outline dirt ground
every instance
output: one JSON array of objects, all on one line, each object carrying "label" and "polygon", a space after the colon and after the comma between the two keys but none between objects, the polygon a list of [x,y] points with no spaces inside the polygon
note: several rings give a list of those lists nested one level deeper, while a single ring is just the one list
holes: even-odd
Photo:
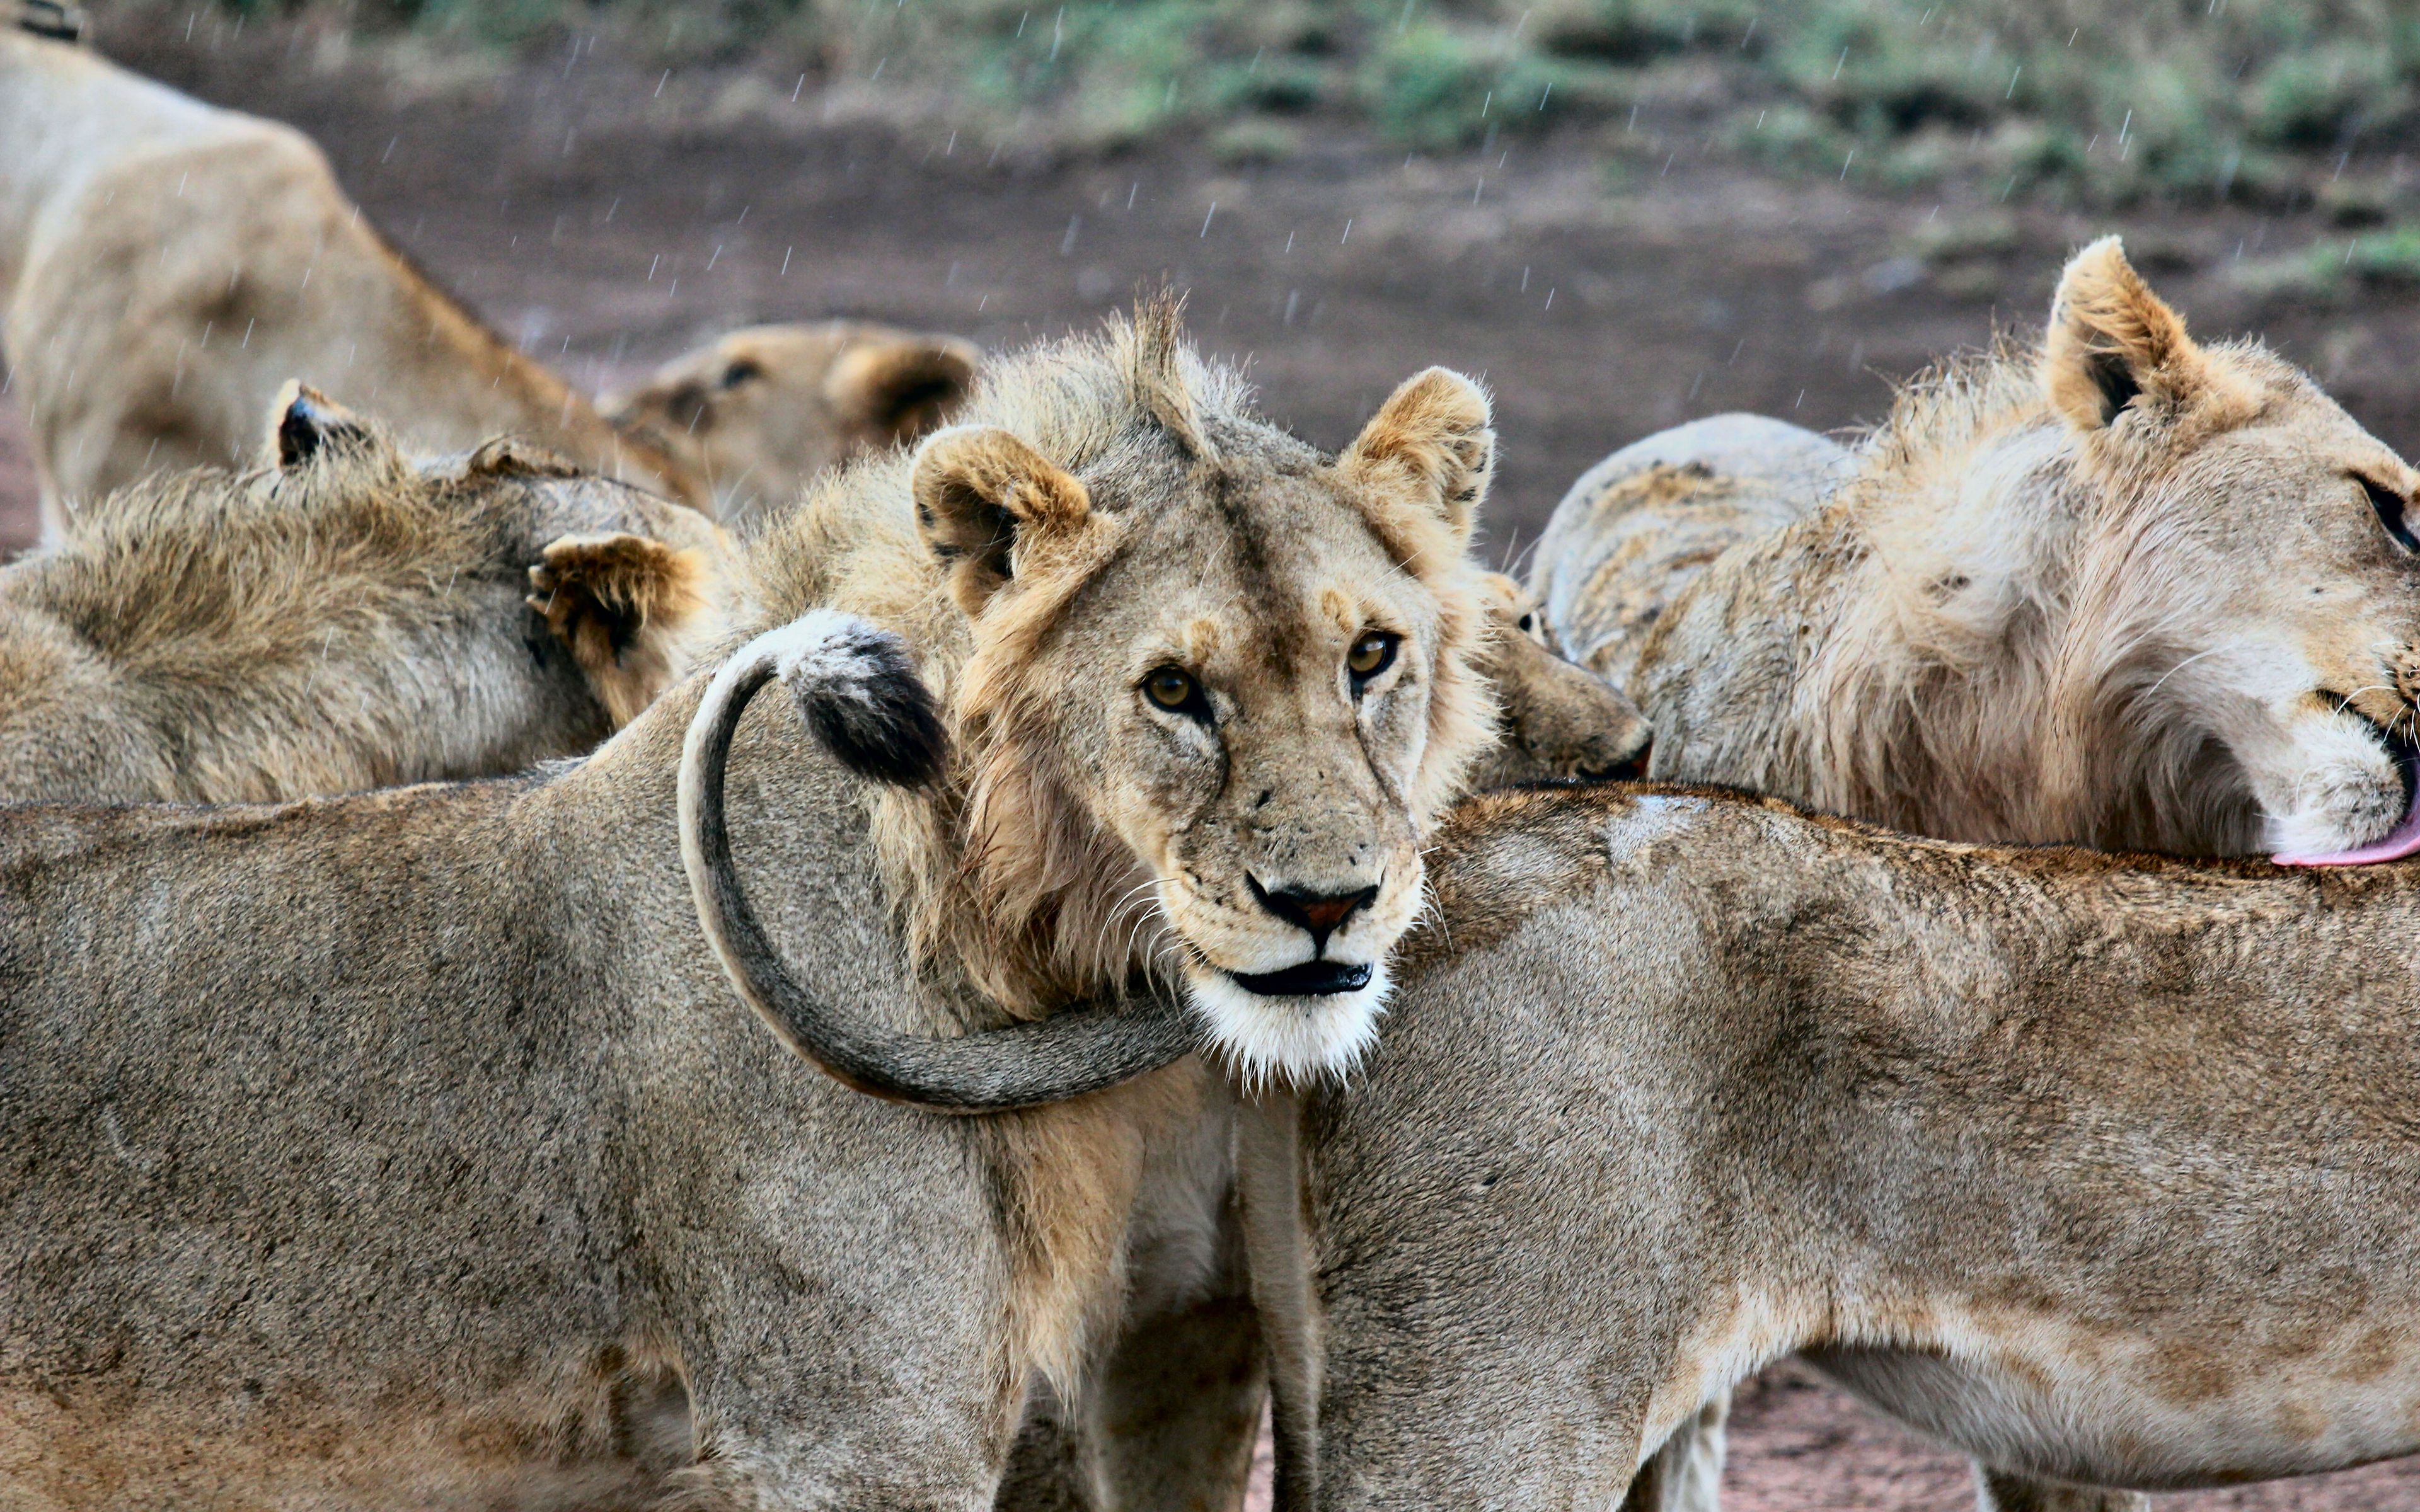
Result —
[{"label": "dirt ground", "polygon": [[[1249,365],[1270,412],[1323,446],[1342,443],[1394,381],[1433,362],[1483,374],[1497,393],[1505,468],[1487,521],[1492,551],[1508,558],[1535,536],[1566,484],[1604,453],[1655,428],[1723,409],[1758,409],[1826,429],[1877,417],[1894,378],[2002,325],[2038,323],[2064,252],[2114,228],[2203,333],[2257,332],[2316,373],[2365,424],[2410,456],[2420,441],[2420,297],[2377,297],[2334,311],[2262,301],[2229,276],[2237,257],[2300,248],[2332,227],[2235,211],[2084,215],[1925,196],[1889,199],[1759,177],[1712,161],[1693,143],[1528,143],[1450,159],[1414,158],[1357,137],[1317,138],[1290,162],[1238,168],[1185,141],[1114,159],[1060,165],[868,116],[859,102],[738,71],[669,76],[615,63],[610,45],[462,82],[442,67],[369,69],[312,33],[201,18],[102,38],[119,59],[214,100],[292,121],[319,139],[369,215],[498,327],[591,388],[609,387],[721,330],[752,320],[845,314],[961,332],[997,348],[1082,324],[1163,280],[1187,291],[1197,337]],[[1973,1500],[1963,1461],[1857,1406],[1798,1365],[1780,1365],[1743,1390],[1733,1423],[1727,1504],[1737,1512],[1807,1508],[1947,1512]],[[2156,1500],[2162,1512],[2420,1505],[2420,1460],[2335,1476]],[[33,481],[10,400],[0,399],[0,547],[33,538]],[[1910,253],[1942,224],[1993,227],[1963,258],[1919,262]]]}]

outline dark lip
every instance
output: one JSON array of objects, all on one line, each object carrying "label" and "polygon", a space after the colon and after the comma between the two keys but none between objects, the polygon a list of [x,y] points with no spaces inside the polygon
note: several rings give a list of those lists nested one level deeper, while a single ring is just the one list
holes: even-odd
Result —
[{"label": "dark lip", "polygon": [[1350,965],[1331,961],[1316,960],[1265,974],[1228,973],[1236,983],[1255,995],[1273,996],[1318,996],[1358,991],[1367,986],[1373,970],[1371,963]]}]

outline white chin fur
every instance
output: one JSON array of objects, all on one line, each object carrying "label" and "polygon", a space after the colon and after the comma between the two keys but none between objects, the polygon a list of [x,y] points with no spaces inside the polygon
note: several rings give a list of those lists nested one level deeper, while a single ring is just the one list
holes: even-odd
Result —
[{"label": "white chin fur", "polygon": [[1248,991],[1224,973],[1197,966],[1187,968],[1188,985],[1193,1003],[1212,1030],[1215,1046],[1249,1086],[1272,1080],[1305,1083],[1351,1070],[1373,1042],[1390,983],[1385,961],[1374,964],[1368,984],[1354,992],[1316,996],[1268,996]]}]

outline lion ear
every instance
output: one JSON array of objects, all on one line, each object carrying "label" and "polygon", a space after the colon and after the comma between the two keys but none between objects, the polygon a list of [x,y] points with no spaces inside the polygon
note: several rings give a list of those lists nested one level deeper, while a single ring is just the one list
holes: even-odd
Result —
[{"label": "lion ear", "polygon": [[1013,577],[1015,551],[1032,536],[1070,531],[1081,525],[1090,514],[1089,494],[1081,482],[1056,466],[1014,433],[996,427],[957,426],[935,432],[918,451],[911,482],[920,532],[928,548],[948,569],[953,595],[970,618],[980,613],[992,595]]},{"label": "lion ear", "polygon": [[688,650],[708,632],[708,570],[701,554],[635,534],[619,532],[563,536],[544,547],[541,561],[530,568],[528,604],[545,618],[551,631],[569,650],[617,729],[628,722],[685,671]]},{"label": "lion ear", "polygon": [[2075,429],[2088,431],[2107,427],[2138,398],[2170,408],[2192,401],[2211,385],[2205,353],[2189,336],[2182,318],[2153,293],[2127,261],[2118,237],[2109,236],[2089,244],[2064,270],[2054,301],[2042,363],[2043,386],[2050,403]]},{"label": "lion ear", "polygon": [[907,444],[933,432],[962,404],[971,388],[976,371],[976,349],[969,343],[944,337],[886,337],[855,344],[833,363],[825,378],[824,392],[837,411],[855,418],[888,444]]},{"label": "lion ear", "polygon": [[1490,400],[1484,389],[1469,378],[1441,367],[1430,367],[1400,384],[1339,459],[1340,470],[1356,481],[1416,496],[1435,511],[1461,542],[1466,542],[1492,477],[1496,451]]},{"label": "lion ear", "polygon": [[329,451],[372,451],[383,442],[370,421],[336,403],[318,390],[291,378],[281,385],[270,411],[268,450],[274,466],[283,471],[296,468]]}]

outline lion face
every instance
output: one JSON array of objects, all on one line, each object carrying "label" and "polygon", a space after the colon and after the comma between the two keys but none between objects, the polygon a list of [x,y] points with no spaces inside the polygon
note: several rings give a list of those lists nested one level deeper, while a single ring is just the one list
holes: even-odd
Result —
[{"label": "lion face", "polygon": [[[1386,956],[1421,905],[1420,835],[1491,727],[1483,684],[1471,666],[1483,631],[1465,544],[1493,455],[1485,397],[1466,379],[1434,369],[1408,381],[1339,460],[1252,435],[1201,437],[1189,457],[1135,447],[1071,476],[1005,429],[944,430],[925,444],[913,475],[921,526],[971,621],[976,645],[956,700],[962,761],[970,764],[970,846],[1002,868],[994,895],[1015,914],[1017,896],[1048,891],[1054,932],[1095,938],[1183,982],[1224,1048],[1248,1072],[1297,1075],[1349,1063],[1370,1038],[1388,989]],[[1125,863],[1116,873],[1079,881],[1034,874],[1053,856],[1092,850],[1090,829]]]},{"label": "lion face", "polygon": [[2366,431],[2296,369],[2254,346],[2198,347],[2125,263],[2112,240],[2086,250],[2065,274],[2043,362],[2052,403],[2086,438],[2080,459],[2108,503],[2079,563],[2078,617],[2125,667],[2115,681],[2135,693],[2127,719],[2142,731],[2176,731],[2166,756],[2173,784],[2241,810],[2241,849],[2268,848],[2286,859],[2381,859],[2420,850],[2414,698],[2420,696],[2420,518],[2413,515],[2420,474]]},{"label": "lion face", "polygon": [[757,326],[736,331],[663,366],[639,390],[603,401],[608,419],[619,428],[643,433],[712,482],[721,517],[733,522],[793,500],[809,478],[861,453],[912,441],[933,431],[965,397],[975,372],[976,351],[964,341],[852,321]]}]

